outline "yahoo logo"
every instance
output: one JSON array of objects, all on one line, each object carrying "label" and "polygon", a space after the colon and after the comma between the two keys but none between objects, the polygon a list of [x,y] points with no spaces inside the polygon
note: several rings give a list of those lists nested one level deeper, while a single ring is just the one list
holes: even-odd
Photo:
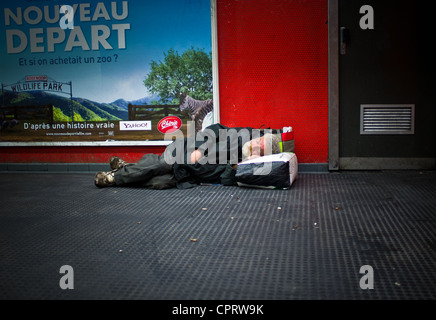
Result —
[{"label": "yahoo logo", "polygon": [[120,130],[123,131],[148,130],[152,130],[151,121],[120,121]]}]

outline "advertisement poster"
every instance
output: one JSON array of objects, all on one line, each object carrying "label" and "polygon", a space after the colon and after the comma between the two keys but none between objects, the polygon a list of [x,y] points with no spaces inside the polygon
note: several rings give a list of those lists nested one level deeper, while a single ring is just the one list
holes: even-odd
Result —
[{"label": "advertisement poster", "polygon": [[195,123],[196,130],[200,130],[203,125],[213,123],[213,104],[211,30],[211,15],[210,0],[127,0],[123,1],[91,0],[5,0],[0,3],[0,142],[57,142],[128,141],[162,141],[165,134],[178,130],[185,132],[188,122]]}]

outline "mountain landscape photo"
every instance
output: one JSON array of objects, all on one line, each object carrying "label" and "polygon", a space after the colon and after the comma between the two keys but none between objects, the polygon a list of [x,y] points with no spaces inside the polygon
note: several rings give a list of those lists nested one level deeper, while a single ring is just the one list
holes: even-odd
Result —
[{"label": "mountain landscape photo", "polygon": [[155,97],[145,97],[139,100],[127,101],[123,99],[119,99],[109,103],[102,103],[89,100],[84,98],[74,97],[71,99],[68,97],[41,91],[14,92],[6,90],[0,94],[0,103],[2,107],[13,107],[40,106],[52,104],[54,107],[53,116],[54,114],[54,121],[71,121],[73,113],[75,121],[107,121],[128,120],[128,105],[148,105],[151,101],[155,100]]}]

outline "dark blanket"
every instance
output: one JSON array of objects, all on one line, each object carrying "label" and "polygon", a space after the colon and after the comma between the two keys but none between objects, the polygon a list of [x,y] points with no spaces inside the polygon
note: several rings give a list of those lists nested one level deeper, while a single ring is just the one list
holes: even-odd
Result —
[{"label": "dark blanket", "polygon": [[[195,142],[184,139],[184,161],[174,164],[174,173],[178,188],[189,188],[201,183],[231,185],[235,185],[236,164],[242,161],[242,145],[253,138],[253,129],[248,127],[229,128],[220,124],[213,124],[197,134]],[[188,158],[193,150],[197,149],[201,150],[204,155],[204,159],[200,159],[196,164],[188,164]],[[254,134],[254,138],[263,135],[259,130]]]}]

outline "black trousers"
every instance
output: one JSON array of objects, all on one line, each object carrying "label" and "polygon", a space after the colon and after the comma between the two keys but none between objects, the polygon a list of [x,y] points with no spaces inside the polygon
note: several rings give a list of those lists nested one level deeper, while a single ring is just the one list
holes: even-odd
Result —
[{"label": "black trousers", "polygon": [[162,155],[152,154],[146,154],[136,163],[126,165],[114,173],[115,181],[116,185],[132,185],[155,189],[164,189],[176,187],[176,179],[175,181],[173,166],[165,162],[163,153]]}]

